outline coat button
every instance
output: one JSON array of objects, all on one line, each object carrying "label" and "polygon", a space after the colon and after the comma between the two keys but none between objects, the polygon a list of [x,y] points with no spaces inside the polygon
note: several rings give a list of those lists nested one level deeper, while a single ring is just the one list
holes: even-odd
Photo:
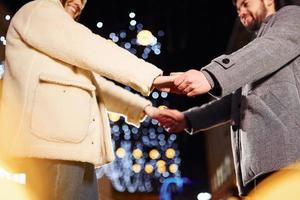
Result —
[{"label": "coat button", "polygon": [[227,64],[231,61],[227,58],[225,58],[221,61],[225,64]]}]

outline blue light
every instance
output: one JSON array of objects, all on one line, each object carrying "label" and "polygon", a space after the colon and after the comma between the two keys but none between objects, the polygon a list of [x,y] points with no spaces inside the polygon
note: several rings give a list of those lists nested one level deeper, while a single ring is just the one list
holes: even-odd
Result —
[{"label": "blue light", "polygon": [[148,54],[143,53],[142,56],[143,59],[147,59],[148,58]]},{"label": "blue light", "polygon": [[168,94],[167,92],[161,92],[161,97],[163,98],[167,98]]},{"label": "blue light", "polygon": [[163,146],[167,143],[163,140],[162,140],[158,142],[160,143],[159,144],[162,146]]},{"label": "blue light", "polygon": [[130,49],[131,48],[131,44],[128,42],[127,43],[126,42],[124,46],[126,49]]},{"label": "blue light", "polygon": [[133,134],[137,134],[138,133],[138,129],[135,127],[133,127],[131,131],[132,131]]},{"label": "blue light", "polygon": [[141,31],[143,28],[143,24],[139,23],[138,23],[136,27],[137,27],[138,31]]},{"label": "blue light", "polygon": [[112,41],[116,43],[117,42],[119,41],[119,37],[118,36],[114,36],[112,39]]},{"label": "blue light", "polygon": [[122,126],[122,130],[125,132],[129,130],[129,129],[128,125],[125,124]]},{"label": "blue light", "polygon": [[126,140],[130,140],[131,136],[129,135],[124,135],[124,139]]},{"label": "blue light", "polygon": [[112,32],[112,33],[109,34],[109,38],[113,39],[116,35],[116,34]]},{"label": "blue light", "polygon": [[165,135],[163,134],[159,134],[158,139],[161,140],[165,139]]},{"label": "blue light", "polygon": [[120,36],[122,39],[126,38],[127,35],[125,31],[121,31],[123,32],[120,32]]},{"label": "blue light", "polygon": [[162,185],[160,190],[160,194],[161,200],[171,200],[171,192],[174,190],[170,190],[169,187],[172,183],[172,186],[174,183],[177,189],[177,192],[182,192],[183,190],[183,185],[186,184],[190,184],[191,182],[188,178],[172,177],[173,178],[169,178],[165,179]]},{"label": "blue light", "polygon": [[174,141],[175,139],[176,141],[177,136],[175,134],[171,134],[169,138]]},{"label": "blue light", "polygon": [[145,49],[144,47],[144,52],[145,54],[149,54],[151,51],[152,50],[148,47],[146,47]]},{"label": "blue light", "polygon": [[132,48],[129,50],[132,54],[136,54],[137,53],[136,49]]},{"label": "blue light", "polygon": [[165,35],[164,31],[160,30],[158,32],[158,36],[163,37]]},{"label": "blue light", "polygon": [[158,123],[158,121],[154,119],[152,119],[151,122],[153,125],[157,125]]},{"label": "blue light", "polygon": [[152,98],[157,99],[159,96],[158,92],[153,92],[152,94]]},{"label": "blue light", "polygon": [[112,129],[114,133],[115,132],[118,132],[119,130],[119,126],[117,125],[113,125]]},{"label": "blue light", "polygon": [[154,52],[157,56],[158,55],[161,53],[160,49],[155,49]]},{"label": "blue light", "polygon": [[137,45],[137,39],[135,38],[133,39],[131,39],[131,44],[133,45]]},{"label": "blue light", "polygon": [[158,127],[157,130],[158,133],[163,133],[164,132],[164,128],[160,127]]}]

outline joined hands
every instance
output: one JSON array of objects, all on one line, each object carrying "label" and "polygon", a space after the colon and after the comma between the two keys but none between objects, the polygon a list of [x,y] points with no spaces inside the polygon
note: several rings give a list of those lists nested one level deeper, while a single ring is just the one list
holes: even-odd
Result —
[{"label": "joined hands", "polygon": [[[202,72],[197,70],[190,70],[186,72],[179,72],[171,73],[170,76],[160,76],[155,79],[152,85],[157,89],[164,92],[171,92],[171,93],[187,95],[189,97],[191,97],[209,92],[212,89],[211,86]],[[150,106],[145,107],[145,113],[152,118],[159,121],[159,125],[165,128],[169,132],[182,132],[184,129],[189,128],[188,125],[187,120],[182,112],[178,111],[179,110],[164,108],[166,109],[161,109]]]}]

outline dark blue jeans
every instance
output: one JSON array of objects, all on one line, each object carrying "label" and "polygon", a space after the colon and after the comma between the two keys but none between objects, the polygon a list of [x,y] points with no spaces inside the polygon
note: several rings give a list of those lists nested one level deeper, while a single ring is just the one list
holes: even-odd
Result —
[{"label": "dark blue jeans", "polygon": [[69,161],[52,160],[44,159],[27,159],[24,166],[24,170],[26,174],[26,187],[29,191],[33,199],[40,200],[99,200],[98,195],[98,189],[97,180],[95,172],[94,165],[88,163]]}]

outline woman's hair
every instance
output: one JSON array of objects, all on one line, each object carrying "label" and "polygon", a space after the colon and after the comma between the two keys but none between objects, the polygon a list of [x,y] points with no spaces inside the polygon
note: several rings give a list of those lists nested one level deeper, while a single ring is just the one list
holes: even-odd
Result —
[{"label": "woman's hair", "polygon": [[64,6],[67,0],[60,0],[63,6]]}]

